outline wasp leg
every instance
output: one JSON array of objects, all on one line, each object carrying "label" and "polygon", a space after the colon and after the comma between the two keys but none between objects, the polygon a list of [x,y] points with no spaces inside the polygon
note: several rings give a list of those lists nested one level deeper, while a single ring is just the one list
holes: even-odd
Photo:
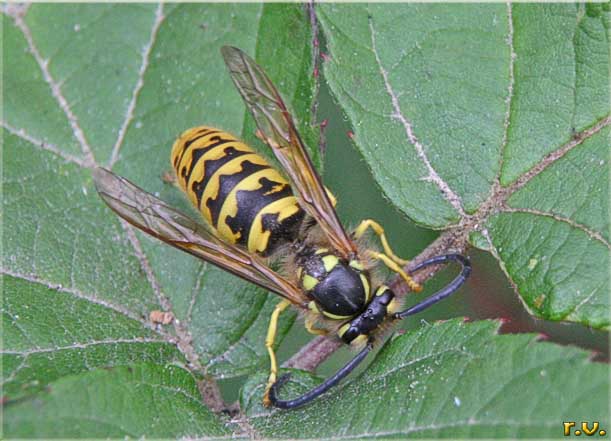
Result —
[{"label": "wasp leg", "polygon": [[261,141],[265,143],[267,142],[267,139],[262,132],[258,129],[255,132],[255,136]]},{"label": "wasp leg", "polygon": [[272,385],[269,394],[269,400],[274,407],[285,409],[293,409],[305,405],[324,393],[337,384],[362,362],[372,348],[373,342],[369,341],[365,348],[360,351],[352,360],[321,384],[297,398],[290,400],[282,400],[278,399],[278,395],[280,388],[290,379],[290,374],[283,375],[279,380]]},{"label": "wasp leg", "polygon": [[457,291],[460,286],[464,283],[471,273],[471,265],[469,259],[464,256],[457,254],[449,254],[447,255],[440,255],[424,261],[417,265],[412,271],[415,271],[427,266],[445,263],[452,261],[459,263],[462,268],[461,272],[453,281],[437,292],[421,302],[403,311],[399,312],[393,316],[397,319],[402,319],[406,317],[417,313],[442,300]]},{"label": "wasp leg", "polygon": [[313,325],[315,325],[313,320],[309,318],[306,318],[305,323],[306,330],[310,333],[316,335],[326,335],[330,332],[326,329],[318,328]]},{"label": "wasp leg", "polygon": [[422,286],[416,282],[393,260],[385,254],[373,251],[368,251],[369,255],[374,258],[381,261],[390,269],[400,275],[409,287],[411,291],[418,292],[422,291]]},{"label": "wasp leg", "polygon": [[389,257],[400,266],[408,265],[409,261],[401,258],[396,255],[392,250],[389,244],[387,239],[383,228],[380,224],[375,221],[371,219],[366,219],[361,222],[354,232],[356,238],[359,239],[365,233],[368,228],[371,228],[380,238],[385,254]]},{"label": "wasp leg", "polygon": [[283,300],[277,304],[271,316],[265,343],[270,359],[270,372],[264,396],[263,403],[268,408],[271,404],[269,395],[271,387],[276,383],[278,368],[277,361],[273,347],[277,331],[278,320],[280,315],[291,303],[287,300]]},{"label": "wasp leg", "polygon": [[164,171],[161,176],[161,180],[165,183],[176,185],[177,185],[177,181],[175,173],[168,171]]}]

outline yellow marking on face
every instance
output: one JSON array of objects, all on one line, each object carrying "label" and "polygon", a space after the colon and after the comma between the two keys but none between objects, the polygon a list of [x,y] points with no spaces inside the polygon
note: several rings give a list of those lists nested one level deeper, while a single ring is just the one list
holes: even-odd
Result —
[{"label": "yellow marking on face", "polygon": [[[215,199],[218,195],[220,184],[220,177],[224,175],[231,175],[240,172],[243,168],[242,163],[247,160],[254,164],[263,165],[268,165],[266,161],[260,156],[254,153],[236,157],[222,166],[212,175],[205,188],[201,199],[200,210],[205,219],[206,219],[211,223],[212,216],[209,209],[206,204],[209,199]],[[254,175],[250,175],[238,184],[236,187],[242,189],[241,184]],[[220,225],[222,217],[221,216],[222,210],[216,222]],[[229,195],[224,201],[225,202],[229,199]],[[266,171],[266,169],[260,171]]]},{"label": "yellow marking on face", "polygon": [[352,260],[349,262],[349,266],[350,266],[358,270],[358,271],[362,271],[364,270],[364,266],[358,261],[354,260]]},{"label": "yellow marking on face", "polygon": [[340,338],[344,337],[343,336],[347,331],[350,327],[350,323],[347,323],[343,325],[338,329],[337,333]]},{"label": "yellow marking on face", "polygon": [[278,214],[277,220],[279,223],[298,212],[300,209],[294,196],[289,196],[280,199],[269,204],[258,212],[249,230],[248,249],[251,252],[261,252],[266,251],[271,233],[269,230],[263,231],[263,216],[267,214]]},{"label": "yellow marking on face", "polygon": [[368,303],[370,299],[371,295],[371,292],[369,282],[367,278],[363,273],[359,274],[359,275],[361,279],[363,286],[365,294],[366,302]]},{"label": "yellow marking on face", "polygon": [[380,296],[384,294],[384,292],[388,290],[389,288],[385,285],[381,285],[376,291],[376,296]]},{"label": "yellow marking on face", "polygon": [[393,315],[397,312],[399,311],[400,307],[399,301],[395,298],[393,298],[387,307],[387,315]]},{"label": "yellow marking on face", "polygon": [[327,255],[323,257],[322,258],[323,265],[324,267],[326,272],[328,273],[339,263],[339,259],[334,255]]},{"label": "yellow marking on face", "polygon": [[368,338],[367,335],[362,334],[358,336],[349,344],[356,346],[356,347],[363,346],[367,343]]},{"label": "yellow marking on face", "polygon": [[317,255],[323,254],[328,252],[329,250],[326,248],[321,248],[315,251],[316,256]]}]

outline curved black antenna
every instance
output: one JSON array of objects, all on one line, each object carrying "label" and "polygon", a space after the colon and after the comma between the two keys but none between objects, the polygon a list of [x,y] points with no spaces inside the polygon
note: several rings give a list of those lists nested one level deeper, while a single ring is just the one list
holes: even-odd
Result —
[{"label": "curved black antenna", "polygon": [[374,342],[370,340],[367,344],[365,348],[360,351],[352,360],[321,384],[297,398],[290,400],[279,400],[277,397],[279,390],[289,379],[291,375],[286,374],[279,378],[271,387],[269,394],[269,398],[273,406],[282,409],[293,409],[299,407],[308,403],[324,393],[337,384],[361,363],[372,349]]},{"label": "curved black antenna", "polygon": [[409,272],[411,273],[427,266],[445,263],[452,261],[459,263],[462,267],[461,273],[451,282],[439,291],[429,297],[421,302],[405,310],[395,314],[393,318],[401,319],[417,313],[442,300],[457,291],[460,286],[464,283],[471,273],[471,265],[468,258],[459,254],[448,254],[434,257],[424,261],[419,264]]},{"label": "curved black antenna", "polygon": [[[281,400],[277,398],[280,388],[290,379],[290,374],[286,374],[279,378],[271,387],[269,393],[269,397],[271,404],[275,407],[283,409],[293,409],[305,405],[324,393],[337,384],[351,372],[361,363],[371,350],[374,342],[370,340],[364,349],[359,352],[352,360],[321,384],[297,398],[290,400]],[[464,283],[471,273],[471,265],[468,258],[459,254],[448,254],[434,257],[424,261],[411,270],[411,272],[433,265],[447,263],[452,261],[459,263],[462,267],[460,274],[450,283],[442,289],[421,302],[403,311],[396,313],[393,317],[396,319],[402,319],[408,316],[419,312],[456,292],[460,286]]]}]

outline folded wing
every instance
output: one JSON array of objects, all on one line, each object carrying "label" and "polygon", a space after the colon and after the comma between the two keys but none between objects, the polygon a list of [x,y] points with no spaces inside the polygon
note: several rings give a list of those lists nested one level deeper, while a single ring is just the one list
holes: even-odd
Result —
[{"label": "folded wing", "polygon": [[287,299],[296,305],[304,307],[307,300],[298,288],[291,282],[272,270],[259,258],[238,247],[220,240],[202,224],[165,204],[164,202],[125,179],[103,168],[97,168],[93,173],[95,184],[98,192],[107,205],[122,218],[131,224],[152,236],[188,253],[214,264],[236,275],[275,293]]},{"label": "folded wing", "polygon": [[316,220],[331,245],[347,258],[356,254],[356,246],[346,233],[338,218],[333,205],[309,157],[291,116],[277,90],[262,68],[240,49],[224,46],[221,51],[234,83],[254,118],[263,139],[269,145],[290,179],[297,194],[300,205]]}]

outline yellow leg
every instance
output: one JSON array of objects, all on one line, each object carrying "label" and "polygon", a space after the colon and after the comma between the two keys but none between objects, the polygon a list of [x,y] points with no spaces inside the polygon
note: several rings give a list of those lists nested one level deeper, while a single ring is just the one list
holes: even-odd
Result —
[{"label": "yellow leg", "polygon": [[355,236],[357,239],[361,237],[365,233],[368,228],[371,228],[380,238],[385,254],[391,259],[399,265],[404,266],[410,262],[408,260],[402,259],[395,254],[392,250],[389,244],[385,235],[383,227],[378,223],[371,219],[367,219],[362,221],[355,231]]},{"label": "yellow leg", "polygon": [[419,292],[422,290],[422,286],[413,280],[410,276],[406,274],[403,270],[395,261],[385,254],[373,251],[369,251],[370,255],[374,258],[381,261],[390,269],[400,275],[407,284],[412,291]]},{"label": "yellow leg", "polygon": [[314,327],[314,323],[312,319],[307,318],[305,322],[305,326],[307,331],[312,334],[317,335],[326,335],[330,332],[326,329],[318,328]]},{"label": "yellow leg", "polygon": [[277,304],[271,316],[265,343],[270,359],[270,372],[264,396],[263,404],[268,408],[271,404],[269,397],[269,391],[271,387],[277,380],[278,368],[277,361],[273,347],[277,331],[278,320],[280,315],[291,303],[287,300],[283,300]]}]

